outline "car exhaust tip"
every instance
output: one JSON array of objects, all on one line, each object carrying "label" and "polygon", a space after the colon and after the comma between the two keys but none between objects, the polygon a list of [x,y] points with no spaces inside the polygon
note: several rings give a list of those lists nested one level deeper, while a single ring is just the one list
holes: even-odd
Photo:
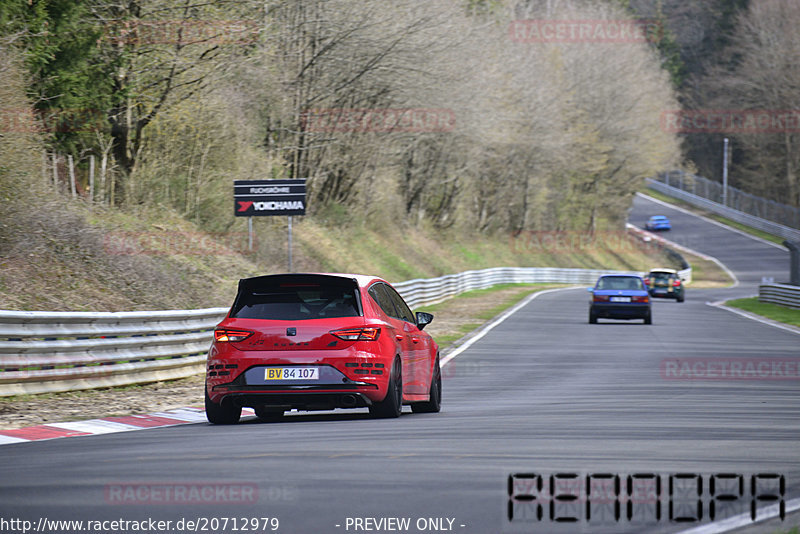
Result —
[{"label": "car exhaust tip", "polygon": [[355,407],[357,403],[356,397],[348,394],[349,395],[342,395],[340,398],[340,402],[341,406],[346,408]]}]

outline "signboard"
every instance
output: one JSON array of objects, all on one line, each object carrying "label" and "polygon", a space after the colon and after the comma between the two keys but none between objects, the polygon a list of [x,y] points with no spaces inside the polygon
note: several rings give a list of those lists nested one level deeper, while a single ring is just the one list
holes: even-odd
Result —
[{"label": "signboard", "polygon": [[251,217],[256,216],[282,216],[305,215],[306,195],[306,179],[296,179],[292,180],[234,180],[234,192],[235,216]]}]

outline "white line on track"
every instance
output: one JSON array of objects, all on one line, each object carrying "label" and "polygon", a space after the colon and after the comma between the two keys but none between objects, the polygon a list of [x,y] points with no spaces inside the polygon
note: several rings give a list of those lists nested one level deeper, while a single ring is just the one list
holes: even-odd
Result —
[{"label": "white line on track", "polygon": [[459,355],[476,342],[486,335],[490,331],[537,297],[541,295],[559,291],[577,289],[574,285],[573,287],[544,290],[533,293],[505,312],[492,322],[479,330],[477,333],[451,352],[444,358],[440,361],[440,367],[443,367],[453,359]]},{"label": "white line on track", "polygon": [[733,284],[727,288],[730,289],[738,287],[740,283],[738,277],[724,264],[718,259],[714,257],[679,244],[663,237],[654,234],[636,226],[630,223],[626,223],[626,227],[635,229],[637,232],[650,235],[654,239],[673,248],[692,254],[708,261],[712,261],[717,265],[733,280]]},{"label": "white line on track", "polygon": [[[750,513],[746,513],[713,523],[682,531],[678,534],[718,534],[726,532],[778,517],[779,515],[779,506],[775,504],[757,510],[757,518],[755,522],[752,519]],[[785,503],[785,510],[786,514],[800,510],[800,499],[793,499]]]},{"label": "white line on track", "polygon": [[764,239],[732,227],[686,209],[664,201],[655,198],[642,193],[637,192],[636,195],[650,201],[702,219],[707,222],[752,239],[779,249],[785,251],[785,247],[776,243]]},{"label": "white line on track", "polygon": [[764,317],[735,308],[724,305],[725,300],[718,302],[706,302],[707,305],[722,309],[728,311],[757,322],[777,328],[797,334],[800,334],[800,328],[768,319]]}]

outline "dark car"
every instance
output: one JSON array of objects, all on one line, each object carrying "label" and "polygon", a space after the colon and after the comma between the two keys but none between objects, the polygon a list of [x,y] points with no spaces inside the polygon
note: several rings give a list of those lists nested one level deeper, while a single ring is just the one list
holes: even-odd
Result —
[{"label": "dark car", "polygon": [[667,217],[662,215],[654,216],[649,218],[645,225],[645,228],[650,231],[667,231],[671,230],[671,222]]},{"label": "dark car", "polygon": [[677,302],[684,302],[685,296],[685,290],[683,282],[676,270],[659,268],[651,270],[645,279],[650,296],[656,298],[672,298],[677,300]]},{"label": "dark car", "polygon": [[643,279],[634,275],[604,275],[599,278],[595,286],[588,289],[592,294],[589,312],[589,323],[596,324],[599,318],[630,320],[631,319],[643,319],[645,324],[652,324],[652,317],[650,297]]},{"label": "dark car", "polygon": [[205,395],[206,415],[211,424],[228,424],[238,422],[243,407],[252,407],[259,418],[267,420],[279,419],[289,410],[325,410],[337,408],[367,408],[374,416],[398,418],[405,403],[415,412],[439,412],[441,396],[441,378],[437,344],[423,329],[434,317],[421,311],[415,315],[395,289],[384,280],[371,276],[332,274],[284,274],[241,279],[236,299],[226,318],[217,326],[208,356]]}]

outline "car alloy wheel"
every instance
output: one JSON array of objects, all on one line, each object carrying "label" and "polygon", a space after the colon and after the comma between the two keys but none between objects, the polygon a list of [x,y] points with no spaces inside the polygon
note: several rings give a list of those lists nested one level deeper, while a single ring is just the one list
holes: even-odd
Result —
[{"label": "car alloy wheel", "polygon": [[370,412],[373,416],[383,418],[395,418],[400,416],[402,411],[402,373],[400,359],[395,359],[388,386],[386,398],[370,407]]},{"label": "car alloy wheel", "polygon": [[209,397],[206,388],[205,393],[205,409],[207,420],[213,424],[237,424],[241,415],[241,407],[235,405],[231,402],[226,402],[219,404],[213,402]]},{"label": "car alloy wheel", "polygon": [[426,402],[415,403],[411,405],[412,412],[417,413],[437,413],[440,411],[441,401],[442,386],[440,366],[438,357],[437,357],[431,382],[430,391],[430,400]]}]

